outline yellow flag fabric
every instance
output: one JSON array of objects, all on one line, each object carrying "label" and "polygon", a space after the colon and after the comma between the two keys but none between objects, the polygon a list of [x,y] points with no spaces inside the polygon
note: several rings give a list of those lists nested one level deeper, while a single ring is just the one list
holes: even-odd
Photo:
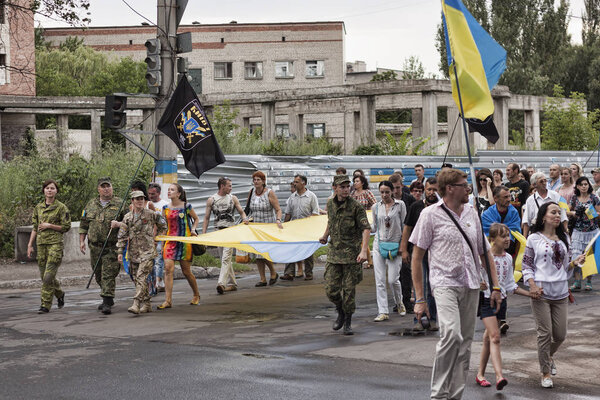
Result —
[{"label": "yellow flag fabric", "polygon": [[515,282],[517,282],[523,277],[522,270],[522,263],[525,249],[526,245],[526,239],[520,232],[516,231],[511,231],[512,235],[514,236],[518,243],[518,248],[517,253],[515,257],[515,261],[514,276]]}]

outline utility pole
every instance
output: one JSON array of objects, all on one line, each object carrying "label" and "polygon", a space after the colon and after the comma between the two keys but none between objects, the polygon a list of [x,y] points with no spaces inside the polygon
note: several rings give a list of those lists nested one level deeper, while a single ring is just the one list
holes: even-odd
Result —
[{"label": "utility pole", "polygon": [[[176,37],[178,21],[177,18],[177,0],[157,0],[157,36],[160,41],[161,47],[161,83],[157,99],[157,106],[154,115],[154,126],[157,127],[158,123],[164,112],[168,102],[166,98],[171,93],[171,89],[175,87],[175,81]],[[156,171],[157,173],[156,182],[163,186],[162,192],[166,194],[166,189],[170,183],[177,183],[177,147],[167,136],[157,131],[155,141],[155,152],[159,158],[156,162]]]}]

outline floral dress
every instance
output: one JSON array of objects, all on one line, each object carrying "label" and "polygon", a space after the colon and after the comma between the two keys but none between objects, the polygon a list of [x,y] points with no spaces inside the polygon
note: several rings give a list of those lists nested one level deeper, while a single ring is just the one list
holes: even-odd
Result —
[{"label": "floral dress", "polygon": [[[190,226],[191,224],[189,212],[192,208],[191,204],[187,204],[187,211],[183,208],[171,208],[167,205],[163,206],[163,215],[167,223],[167,236],[191,236]],[[191,261],[193,257],[192,246],[190,243],[186,243],[174,241],[165,241],[163,248],[163,258],[166,259],[178,261]]]}]

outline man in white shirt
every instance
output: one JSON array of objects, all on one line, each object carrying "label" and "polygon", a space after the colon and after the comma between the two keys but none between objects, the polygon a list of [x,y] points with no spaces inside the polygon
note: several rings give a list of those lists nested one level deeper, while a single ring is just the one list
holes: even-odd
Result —
[{"label": "man in white shirt", "polygon": [[[526,210],[523,216],[523,233],[526,238],[528,236],[530,229],[535,223],[539,207],[543,204],[551,201],[558,204],[561,198],[561,197],[557,192],[547,189],[547,179],[544,173],[540,172],[536,172],[530,179],[531,181],[531,185],[535,187],[536,192],[527,198],[525,210]],[[568,219],[565,210],[561,208],[561,221],[563,224],[566,232],[568,229]]]},{"label": "man in white shirt", "polygon": [[[319,215],[319,211],[318,200],[315,194],[306,188],[307,180],[306,176],[298,174],[294,176],[294,184],[296,191],[288,198],[284,221],[294,220],[308,217],[312,215]],[[304,260],[304,280],[313,280],[313,273],[314,259],[312,255]],[[295,276],[295,263],[287,263],[284,274],[280,279],[292,281]]]},{"label": "man in white shirt", "polygon": [[[156,287],[151,292],[152,296],[158,292],[164,292],[164,262],[162,254],[162,248],[163,242],[159,240],[156,244],[157,255],[154,261],[154,273],[156,277]],[[163,207],[169,203],[161,198],[161,185],[153,182],[148,185],[148,197],[154,208],[155,212],[162,214]]]}]

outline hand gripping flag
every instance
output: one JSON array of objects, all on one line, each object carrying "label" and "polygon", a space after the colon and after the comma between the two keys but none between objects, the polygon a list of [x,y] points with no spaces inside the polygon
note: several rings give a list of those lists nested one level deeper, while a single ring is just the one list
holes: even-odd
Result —
[{"label": "hand gripping flag", "polygon": [[457,80],[460,87],[460,93],[463,105],[464,116],[471,129],[479,132],[490,141],[494,143],[498,140],[499,136],[493,122],[494,103],[491,94],[491,90],[497,83],[506,66],[506,52],[479,24],[466,8],[461,0],[442,0],[443,20],[446,44],[448,64],[450,71],[453,97],[460,111],[460,104],[457,86]]},{"label": "hand gripping flag", "polygon": [[225,162],[225,158],[218,144],[204,110],[193,89],[189,83],[185,75],[180,80],[172,96],[158,125],[158,129],[170,138],[177,145],[184,159],[186,169],[197,178],[204,172],[209,170],[220,164]]}]

